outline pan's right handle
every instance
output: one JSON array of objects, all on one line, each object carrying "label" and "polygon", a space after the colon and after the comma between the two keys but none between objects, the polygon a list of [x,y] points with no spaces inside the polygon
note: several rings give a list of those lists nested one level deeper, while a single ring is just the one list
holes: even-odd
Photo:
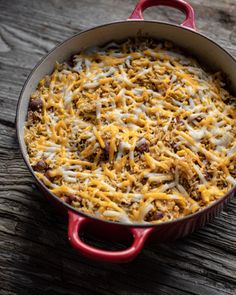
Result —
[{"label": "pan's right handle", "polygon": [[181,11],[185,13],[186,17],[184,21],[181,25],[181,26],[196,30],[195,24],[195,20],[194,11],[191,5],[185,1],[181,0],[139,0],[139,1],[134,10],[129,17],[128,20],[142,20],[144,19],[143,15],[143,11],[149,7],[162,5],[163,6],[167,6],[176,8]]}]

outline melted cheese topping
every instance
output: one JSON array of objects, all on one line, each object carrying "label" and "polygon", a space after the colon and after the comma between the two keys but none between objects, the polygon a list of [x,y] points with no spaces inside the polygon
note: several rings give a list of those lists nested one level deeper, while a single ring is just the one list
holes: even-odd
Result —
[{"label": "melted cheese topping", "polygon": [[205,71],[194,59],[187,57],[168,43],[134,42],[130,40],[122,44],[112,43],[103,48],[93,48],[80,53],[73,58],[73,65],[57,64],[53,73],[40,81],[37,90],[31,95],[31,100],[40,99],[43,104],[42,109],[35,111],[33,120],[29,116],[25,128],[25,140],[28,148],[29,160],[36,174],[54,194],[81,211],[105,219],[129,223],[162,222],[182,217],[204,208],[225,194],[235,184],[236,146],[235,107],[228,102],[233,101],[232,96],[225,88],[220,73],[211,74]]}]

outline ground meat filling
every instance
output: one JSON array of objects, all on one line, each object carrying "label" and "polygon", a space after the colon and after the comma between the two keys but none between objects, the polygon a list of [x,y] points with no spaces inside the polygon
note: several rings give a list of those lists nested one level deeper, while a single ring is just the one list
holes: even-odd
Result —
[{"label": "ground meat filling", "polygon": [[58,198],[83,212],[100,218],[119,222],[140,224],[165,222],[186,216],[200,210],[220,198],[236,184],[236,125],[235,98],[227,91],[221,73],[209,73],[194,59],[183,53],[168,42],[158,43],[151,40],[129,40],[120,44],[112,42],[101,48],[90,48],[75,55],[69,63],[56,64],[53,73],[40,81],[35,92],[31,96],[25,128],[25,140],[28,151],[29,160],[37,176]]}]

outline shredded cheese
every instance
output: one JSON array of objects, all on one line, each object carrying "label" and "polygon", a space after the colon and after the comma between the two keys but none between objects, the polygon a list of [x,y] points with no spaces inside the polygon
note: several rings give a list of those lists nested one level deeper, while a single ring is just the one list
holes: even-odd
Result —
[{"label": "shredded cheese", "polygon": [[31,96],[28,118],[25,125],[25,138],[30,162],[37,175],[53,193],[72,206],[85,213],[109,220],[128,223],[157,223],[183,217],[207,206],[223,195],[236,184],[236,107],[228,101],[236,101],[226,89],[220,73],[208,73],[194,59],[189,57],[168,43],[157,43],[151,40],[141,41],[129,40],[120,44],[113,42],[101,48],[90,48],[74,56],[72,66],[65,63],[56,65],[54,72],[40,81],[36,90]]}]

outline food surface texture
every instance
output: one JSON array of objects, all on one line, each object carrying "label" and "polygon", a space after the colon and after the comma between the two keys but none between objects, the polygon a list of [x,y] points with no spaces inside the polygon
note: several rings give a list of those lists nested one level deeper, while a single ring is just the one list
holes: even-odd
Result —
[{"label": "food surface texture", "polygon": [[227,90],[221,73],[209,73],[194,59],[176,48],[168,42],[130,40],[119,44],[112,42],[103,47],[88,49],[75,55],[70,62],[56,65],[52,74],[45,77],[40,81],[36,90],[31,96],[25,130],[25,139],[30,163],[36,175],[48,188],[55,195],[81,212],[111,221],[140,224],[165,222],[186,216],[202,209],[220,198],[236,184],[236,112],[233,97]]}]

